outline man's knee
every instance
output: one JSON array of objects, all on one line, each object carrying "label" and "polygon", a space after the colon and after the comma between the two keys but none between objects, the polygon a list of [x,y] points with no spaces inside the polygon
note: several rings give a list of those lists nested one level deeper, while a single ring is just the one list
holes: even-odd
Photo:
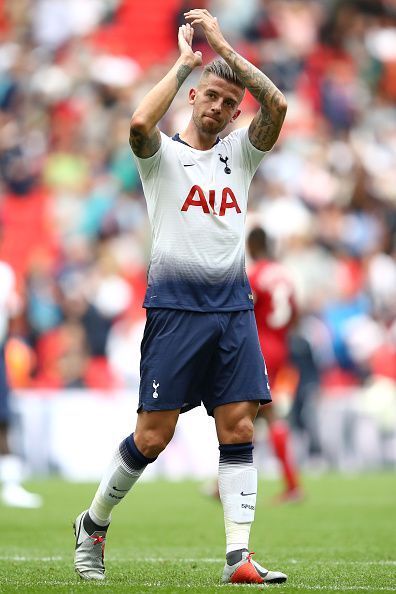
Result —
[{"label": "man's knee", "polygon": [[153,458],[159,455],[166,447],[173,437],[180,410],[174,411],[151,411],[153,412],[142,411],[139,413],[136,427],[134,434],[134,439],[136,446],[143,455],[149,458]]},{"label": "man's knee", "polygon": [[244,417],[233,422],[232,423],[232,419],[223,429],[223,434],[222,443],[248,443],[252,442],[254,430],[253,425],[253,420],[249,417]]},{"label": "man's knee", "polygon": [[174,428],[160,428],[156,429],[148,429],[141,431],[136,430],[134,436],[135,443],[141,453],[148,458],[153,458],[157,456],[165,449],[172,438],[174,433]]},{"label": "man's knee", "polygon": [[247,443],[253,441],[254,427],[253,423],[252,418],[246,417],[240,420],[239,420],[235,427],[234,432],[236,439],[236,443]]},{"label": "man's knee", "polygon": [[214,412],[218,439],[220,444],[228,444],[249,443],[253,441],[254,429],[253,425],[258,409],[259,403],[255,401],[242,402],[218,407]]}]

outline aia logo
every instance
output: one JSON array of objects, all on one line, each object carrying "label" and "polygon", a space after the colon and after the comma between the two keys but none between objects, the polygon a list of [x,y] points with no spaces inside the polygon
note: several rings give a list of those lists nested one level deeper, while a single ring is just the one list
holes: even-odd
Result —
[{"label": "aia logo", "polygon": [[238,214],[240,214],[241,210],[239,206],[235,195],[231,188],[225,187],[222,192],[220,208],[218,214],[215,210],[215,190],[209,190],[208,201],[203,190],[199,185],[194,185],[190,190],[186,199],[181,209],[183,211],[187,211],[190,206],[201,207],[204,213],[209,214],[212,210],[212,214],[221,216],[225,215],[227,209],[235,209]]}]

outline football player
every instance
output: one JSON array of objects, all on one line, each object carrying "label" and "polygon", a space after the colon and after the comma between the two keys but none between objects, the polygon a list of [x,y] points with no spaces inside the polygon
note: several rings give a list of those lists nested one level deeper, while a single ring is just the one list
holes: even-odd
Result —
[{"label": "football player", "polygon": [[20,299],[16,290],[16,280],[14,272],[10,265],[4,261],[0,261],[0,482],[1,486],[0,499],[3,504],[11,507],[28,508],[38,508],[43,504],[40,496],[26,490],[21,483],[24,477],[24,467],[22,459],[10,450],[9,439],[9,430],[11,422],[10,393],[6,364],[6,347],[8,335],[9,320],[18,314],[20,309]]},{"label": "football player", "polygon": [[[180,413],[203,403],[209,415],[214,417],[219,444],[219,488],[224,510],[226,541],[226,557],[222,582],[267,584],[285,582],[286,574],[270,571],[253,561],[249,552],[249,535],[255,512],[257,488],[257,472],[253,465],[253,423],[260,405],[271,399],[253,311],[253,298],[245,271],[245,221],[249,185],[260,162],[277,140],[286,114],[286,99],[269,78],[234,50],[223,36],[216,18],[205,9],[193,9],[185,13],[186,24],[179,27],[178,38],[180,56],[162,80],[142,99],[132,117],[130,128],[130,143],[141,177],[152,229],[152,249],[146,297],[147,319],[141,350],[140,400],[136,430],[120,444],[88,510],[78,516],[75,523],[76,538],[75,569],[83,579],[104,579],[103,549],[113,507],[122,500],[148,465],[154,462],[172,438]],[[209,45],[221,57],[204,68],[197,86],[190,89],[188,99],[193,112],[186,128],[171,138],[159,130],[158,124],[168,110],[179,89],[191,72],[202,65],[202,54],[191,47],[196,26],[202,28]],[[219,138],[225,128],[239,116],[245,88],[257,99],[259,109],[249,126]]]},{"label": "football player", "polygon": [[270,441],[275,454],[280,463],[285,484],[285,490],[277,498],[278,502],[297,501],[301,499],[302,493],[299,483],[298,473],[291,454],[290,447],[289,429],[286,421],[280,418],[276,409],[276,393],[283,390],[292,398],[298,381],[298,371],[291,363],[288,334],[297,319],[297,309],[294,285],[283,265],[269,257],[266,234],[262,228],[254,228],[249,234],[247,242],[248,251],[253,262],[248,275],[254,297],[256,321],[261,348],[266,362],[269,380],[274,403],[260,407],[258,415],[264,417],[267,421]]}]

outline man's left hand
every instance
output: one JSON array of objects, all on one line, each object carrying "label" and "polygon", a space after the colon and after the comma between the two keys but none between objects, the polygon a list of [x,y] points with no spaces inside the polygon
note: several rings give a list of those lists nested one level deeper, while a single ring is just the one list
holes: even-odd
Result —
[{"label": "man's left hand", "polygon": [[196,25],[200,25],[202,28],[209,44],[215,52],[220,53],[220,49],[227,43],[222,33],[218,24],[217,18],[212,16],[206,9],[192,9],[184,14],[185,18],[192,26]]}]

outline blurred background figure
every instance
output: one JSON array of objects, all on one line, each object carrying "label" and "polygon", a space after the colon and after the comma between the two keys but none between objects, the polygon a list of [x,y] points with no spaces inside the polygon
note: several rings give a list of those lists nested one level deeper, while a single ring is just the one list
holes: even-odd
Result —
[{"label": "blurred background figure", "polygon": [[271,258],[266,235],[262,228],[256,227],[250,231],[247,241],[248,252],[253,262],[247,272],[254,298],[254,309],[261,349],[266,362],[273,403],[260,407],[258,415],[266,420],[268,427],[268,437],[274,453],[280,464],[285,489],[277,498],[278,502],[299,501],[303,496],[297,469],[293,457],[290,432],[284,413],[285,406],[289,409],[299,381],[299,367],[292,366],[289,344],[289,331],[297,322],[297,311],[294,288],[287,271],[283,266]]},{"label": "blurred background figure", "polygon": [[23,460],[11,450],[9,441],[10,437],[9,431],[12,415],[9,399],[9,387],[7,378],[5,348],[7,339],[9,318],[15,316],[20,309],[21,304],[16,292],[15,281],[15,276],[10,266],[4,262],[0,260],[0,490],[0,498],[3,504],[14,507],[29,508],[36,508],[41,506],[42,502],[41,497],[26,490],[21,484],[25,476]]}]

